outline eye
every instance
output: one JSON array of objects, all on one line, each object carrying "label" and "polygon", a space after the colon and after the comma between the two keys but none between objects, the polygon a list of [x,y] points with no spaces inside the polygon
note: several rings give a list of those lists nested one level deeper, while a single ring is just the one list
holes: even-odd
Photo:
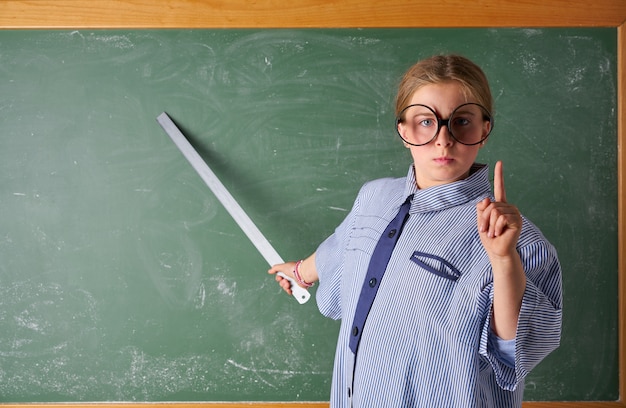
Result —
[{"label": "eye", "polygon": [[454,120],[454,126],[468,126],[471,124],[471,120],[469,118],[461,117],[456,117]]},{"label": "eye", "polygon": [[419,121],[418,120],[418,125],[425,127],[429,127],[434,126],[436,121],[434,119],[430,118],[426,118]]}]

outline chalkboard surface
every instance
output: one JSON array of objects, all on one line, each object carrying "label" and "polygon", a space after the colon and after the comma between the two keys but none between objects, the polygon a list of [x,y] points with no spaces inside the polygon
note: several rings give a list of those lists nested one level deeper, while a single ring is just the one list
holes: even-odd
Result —
[{"label": "chalkboard surface", "polygon": [[155,121],[156,115],[166,110],[285,259],[299,259],[311,253],[345,216],[362,182],[373,178],[405,175],[411,159],[393,132],[393,98],[400,75],[417,59],[441,52],[459,52],[478,62],[490,77],[497,108],[495,131],[478,158],[487,163],[504,160],[507,194],[558,248],[564,272],[564,330],[561,348],[534,370],[527,380],[526,400],[616,400],[618,396],[617,298],[616,29],[420,29],[340,30],[2,31],[0,37],[0,402],[155,401],[275,401],[327,400],[338,324],[320,317],[313,300],[302,307],[281,292],[266,271],[268,266]]}]

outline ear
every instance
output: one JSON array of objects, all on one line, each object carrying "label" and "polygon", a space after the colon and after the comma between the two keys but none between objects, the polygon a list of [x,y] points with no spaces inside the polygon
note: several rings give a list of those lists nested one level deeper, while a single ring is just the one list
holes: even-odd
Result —
[{"label": "ear", "polygon": [[402,123],[398,122],[397,125],[397,131],[400,136],[401,136],[405,148],[409,148],[412,146],[408,144],[408,143],[404,141],[404,127]]},{"label": "ear", "polygon": [[[486,121],[483,128],[483,133],[484,135],[488,135],[489,134],[491,130],[492,124],[490,121]],[[487,140],[486,138],[485,140]]]}]

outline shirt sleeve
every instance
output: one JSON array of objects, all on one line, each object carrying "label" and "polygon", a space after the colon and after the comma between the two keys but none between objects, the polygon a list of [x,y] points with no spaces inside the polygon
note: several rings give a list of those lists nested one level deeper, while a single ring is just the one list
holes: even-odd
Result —
[{"label": "shirt sleeve", "polygon": [[491,331],[489,335],[488,344],[488,348],[491,349],[495,357],[500,361],[506,365],[513,368],[515,367],[515,347],[516,341],[515,339],[507,340],[502,339],[498,336],[492,331]]},{"label": "shirt sleeve", "polygon": [[342,311],[341,296],[341,284],[344,267],[345,248],[347,247],[349,232],[352,228],[354,223],[354,215],[358,210],[359,197],[357,197],[352,209],[339,226],[335,229],[334,233],[321,243],[316,252],[316,268],[318,273],[319,283],[316,293],[316,299],[319,310],[325,316],[336,320],[341,318]]},{"label": "shirt sleeve", "polygon": [[522,301],[515,342],[513,365],[510,364],[511,360],[502,355],[502,349],[496,349],[499,344],[490,339],[491,331],[490,312],[487,317],[481,338],[480,354],[488,360],[491,365],[496,376],[496,380],[501,388],[513,391],[529,372],[549,354],[559,346],[560,341],[562,318],[562,293],[561,268],[557,258],[555,249],[546,241],[540,241],[524,247],[518,248],[527,277],[526,289]]},{"label": "shirt sleeve", "polygon": [[316,267],[319,279],[319,285],[316,291],[316,299],[318,307],[322,315],[336,320],[341,318],[341,280],[343,269],[343,264],[341,261],[341,253],[340,249],[341,233],[339,230],[340,227],[318,247],[315,257],[316,261]]}]

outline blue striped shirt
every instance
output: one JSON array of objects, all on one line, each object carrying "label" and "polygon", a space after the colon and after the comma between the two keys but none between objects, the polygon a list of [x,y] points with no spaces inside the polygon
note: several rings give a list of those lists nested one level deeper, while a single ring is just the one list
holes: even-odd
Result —
[{"label": "blue striped shirt", "polygon": [[[490,322],[493,293],[493,278],[490,263],[478,236],[476,221],[476,204],[486,197],[492,197],[487,166],[474,165],[471,176],[464,180],[423,190],[417,190],[412,166],[406,178],[374,180],[363,186],[348,216],[316,250],[316,265],[320,279],[316,297],[321,313],[333,319],[342,319],[336,352],[330,401],[333,408],[412,407],[521,407],[525,375],[559,345],[561,328],[561,270],[555,250],[536,227],[525,218],[517,247],[527,277],[515,342],[502,342],[491,332]],[[364,326],[356,357],[349,348],[351,326],[360,292],[372,252],[382,232],[410,193],[414,194],[409,218],[393,252]]]}]

